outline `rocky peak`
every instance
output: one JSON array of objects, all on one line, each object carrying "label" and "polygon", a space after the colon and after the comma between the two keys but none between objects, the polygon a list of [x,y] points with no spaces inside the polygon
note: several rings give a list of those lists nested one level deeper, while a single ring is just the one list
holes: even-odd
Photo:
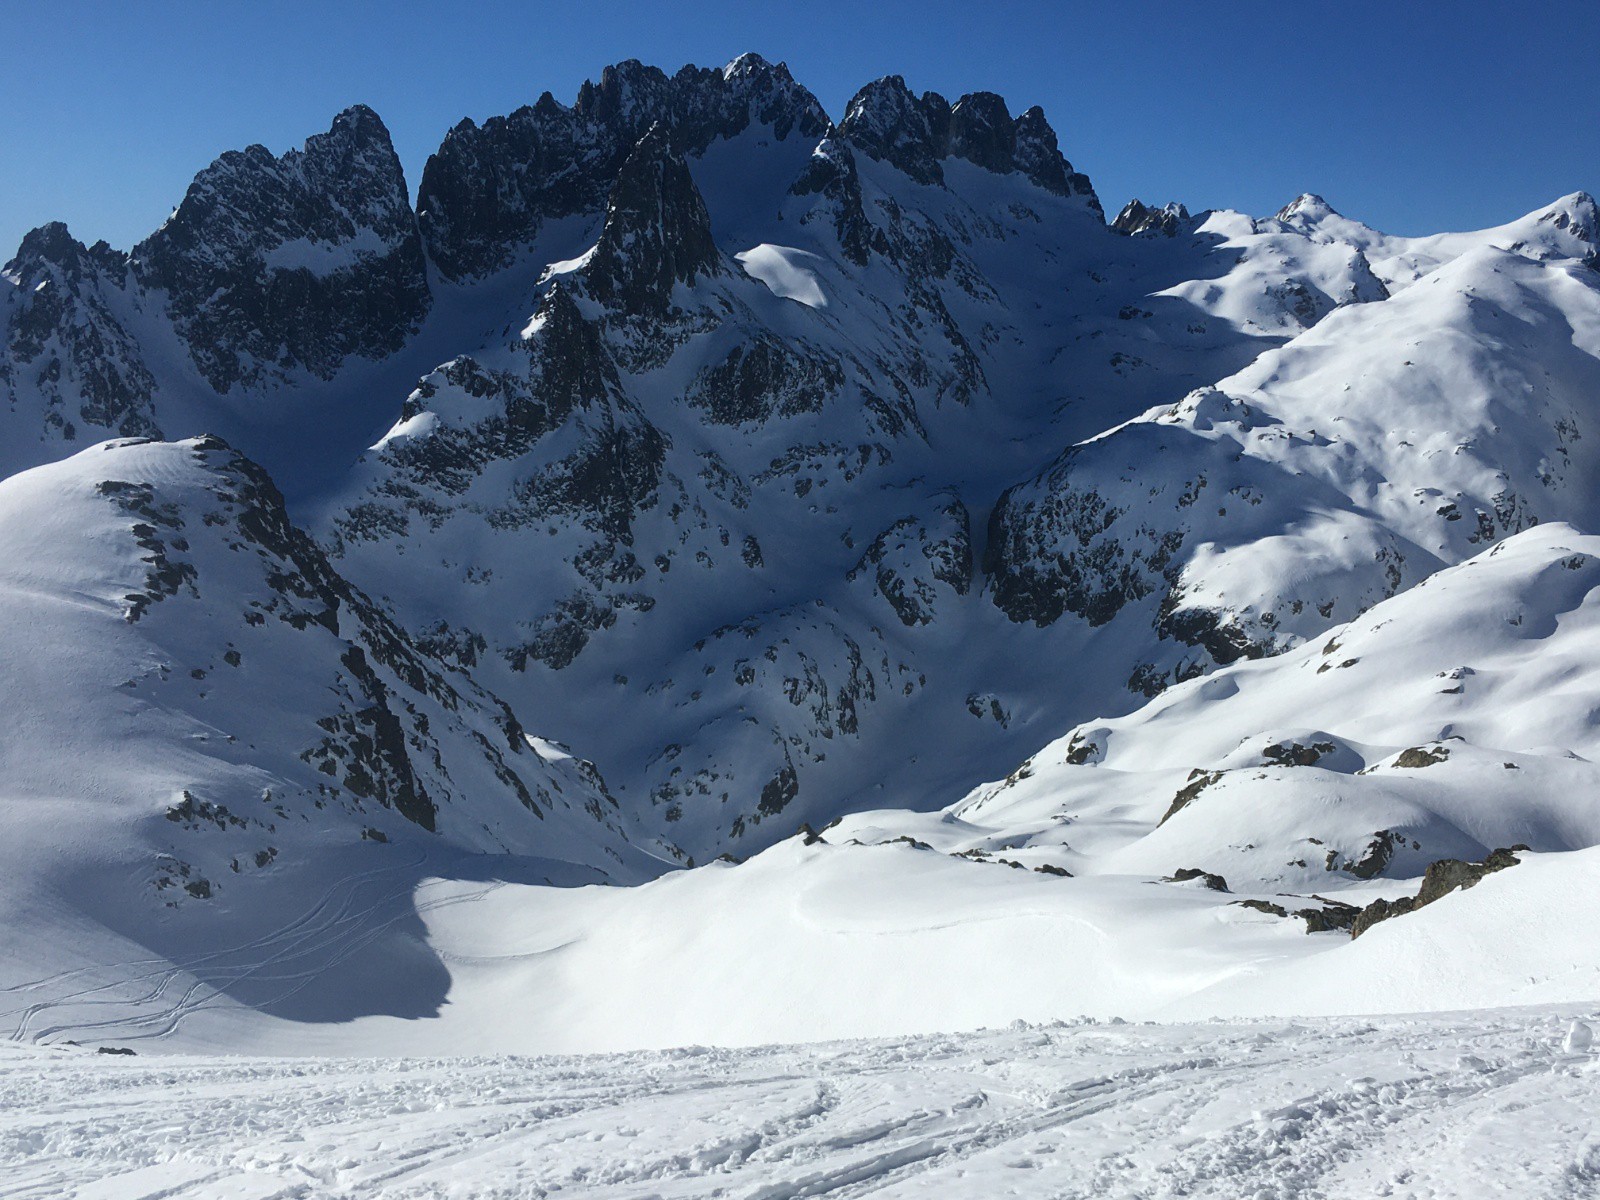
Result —
[{"label": "rocky peak", "polygon": [[938,93],[929,92],[918,98],[911,93],[902,77],[894,74],[869,83],[853,97],[839,126],[839,135],[872,158],[889,163],[920,184],[943,184],[944,176],[940,163],[949,144],[950,105]]},{"label": "rocky peak", "polygon": [[1015,168],[1016,129],[1004,99],[994,92],[976,92],[962,97],[952,108],[950,114],[948,148],[950,154],[965,159],[996,173],[1007,173]]},{"label": "rocky peak", "polygon": [[603,68],[598,84],[587,79],[581,86],[573,110],[581,120],[621,128],[634,126],[648,113],[658,114],[668,107],[669,79],[659,68],[631,59]]},{"label": "rocky peak", "polygon": [[53,221],[31,230],[25,235],[12,262],[7,267],[8,272],[14,269],[18,263],[28,260],[39,259],[61,262],[82,252],[84,246],[72,236],[65,222]]},{"label": "rocky peak", "polygon": [[563,421],[574,410],[599,406],[613,398],[619,387],[616,375],[595,325],[586,320],[565,287],[558,283],[547,292],[536,313],[537,335],[529,339],[530,364],[529,383],[536,391],[548,425],[552,427]]},{"label": "rocky peak", "polygon": [[1059,195],[1083,197],[1088,207],[1103,217],[1103,210],[1088,176],[1076,171],[1060,151],[1056,134],[1040,106],[1032,106],[1014,121],[1015,148],[1014,167],[1040,186]]},{"label": "rocky peak", "polygon": [[1083,196],[1094,211],[1102,211],[1088,177],[1076,172],[1061,154],[1054,131],[1037,105],[1013,120],[1003,98],[989,91],[966,94],[952,106],[934,92],[915,98],[900,76],[889,76],[866,86],[851,100],[838,133],[873,158],[890,163],[920,183],[943,184],[943,159],[957,157],[999,174],[1020,171],[1034,183],[1060,196]]},{"label": "rocky peak", "polygon": [[264,374],[301,368],[326,379],[349,356],[379,357],[397,350],[428,308],[429,296],[422,255],[401,166],[383,123],[371,109],[357,105],[337,115],[329,131],[278,157],[260,145],[225,154],[198,174],[172,218],[133,252],[133,266],[142,284],[167,291],[173,317],[202,373],[218,391],[256,382]]},{"label": "rocky peak", "polygon": [[669,131],[658,123],[642,138],[622,166],[612,190],[604,228],[583,277],[589,295],[627,315],[661,314],[669,310],[674,286],[721,273],[722,264],[712,236],[708,211],[681,154],[674,152]]},{"label": "rocky peak", "polygon": [[84,276],[98,272],[119,276],[127,257],[101,241],[88,248],[73,237],[65,223],[56,221],[34,229],[25,235],[14,258],[4,266],[4,271],[25,286],[35,285],[43,278],[54,275],[74,284]]},{"label": "rocky peak", "polygon": [[1284,222],[1314,222],[1328,217],[1341,215],[1324,199],[1315,193],[1303,193],[1276,214],[1275,219]]},{"label": "rocky peak", "polygon": [[1600,248],[1600,207],[1589,193],[1580,191],[1565,197],[1538,216],[1538,224],[1553,228],[1590,247],[1590,253],[1584,256],[1593,261],[1595,248]]},{"label": "rocky peak", "polygon": [[[73,443],[83,435],[150,436],[158,433],[153,412],[154,381],[136,343],[117,318],[118,300],[127,281],[127,257],[102,241],[86,248],[58,221],[30,231],[3,272],[4,281],[17,290],[10,304],[0,291],[0,404],[11,411],[39,409],[46,440]],[[0,469],[32,464],[25,459],[15,464],[0,446]]]},{"label": "rocky peak", "polygon": [[1135,197],[1126,204],[1112,224],[1113,231],[1130,236],[1157,236],[1174,237],[1191,221],[1191,215],[1182,203],[1171,202],[1158,209],[1145,205]]},{"label": "rocky peak", "polygon": [[752,126],[769,126],[780,141],[795,134],[811,140],[822,136],[830,126],[829,118],[813,95],[795,81],[784,64],[773,66],[757,55],[747,53],[721,69],[685,66],[671,79],[668,103],[658,114],[641,113],[642,122],[664,121],[675,145],[685,155],[699,154],[717,140],[736,137]]},{"label": "rocky peak", "polygon": [[571,109],[544,93],[536,104],[478,126],[465,121],[453,129],[425,167],[418,199],[419,219],[430,254],[445,275],[454,278],[481,276],[507,266],[550,220],[588,214],[600,219],[618,172],[641,138],[659,124],[678,154],[698,155],[719,139],[735,137],[753,125],[770,127],[777,138],[822,136],[829,120],[814,96],[794,80],[784,64],[772,65],[756,55],[744,55],[721,69],[684,68],[673,76],[631,60],[604,69],[598,82],[584,82]]}]

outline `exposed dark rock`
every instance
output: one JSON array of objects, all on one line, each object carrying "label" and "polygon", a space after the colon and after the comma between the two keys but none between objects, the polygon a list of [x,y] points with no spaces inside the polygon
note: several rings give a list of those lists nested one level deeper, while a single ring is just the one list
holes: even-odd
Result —
[{"label": "exposed dark rock", "polygon": [[1158,209],[1145,205],[1136,198],[1128,202],[1110,225],[1115,232],[1130,236],[1156,236],[1173,237],[1188,228],[1192,219],[1186,207],[1178,203],[1170,203]]},{"label": "exposed dark rock", "polygon": [[143,560],[148,566],[143,590],[126,594],[125,620],[136,623],[155,603],[179,593],[185,586],[196,597],[196,571],[192,563],[184,560],[178,547],[183,521],[175,505],[158,501],[153,486],[109,479],[97,485],[96,491],[138,520],[129,529],[144,555]]},{"label": "exposed dark rock", "polygon": [[1222,772],[1197,768],[1192,770],[1185,785],[1177,792],[1171,805],[1158,823],[1158,826],[1165,823],[1199,796],[1202,791],[1222,779]]},{"label": "exposed dark rock", "polygon": [[350,357],[381,358],[399,350],[431,305],[423,254],[400,163],[382,121],[369,109],[358,105],[336,116],[331,129],[278,158],[259,145],[225,154],[197,176],[172,218],[134,250],[130,264],[141,285],[166,292],[172,317],[200,372],[219,393],[297,368],[327,379]]},{"label": "exposed dark rock", "polygon": [[813,95],[794,81],[784,64],[771,65],[756,55],[744,55],[724,70],[687,67],[673,76],[631,60],[604,69],[598,82],[585,82],[571,108],[559,103],[547,92],[534,104],[478,125],[469,120],[456,125],[424,167],[418,197],[418,218],[432,259],[447,277],[457,279],[487,274],[509,264],[549,221],[591,214],[597,223],[625,159],[653,125],[663,129],[676,155],[698,154],[720,138],[735,137],[753,124],[771,127],[775,138],[820,138],[828,127],[827,117]]},{"label": "exposed dark rock", "polygon": [[757,806],[757,811],[763,816],[773,816],[781,812],[797,797],[799,790],[798,780],[793,764],[787,761],[782,768],[763,786]]},{"label": "exposed dark rock", "polygon": [[1332,753],[1336,748],[1334,742],[1315,742],[1307,747],[1293,741],[1270,744],[1262,750],[1263,758],[1274,764],[1283,766],[1302,767],[1315,765],[1323,757]]},{"label": "exposed dark rock", "polygon": [[1083,196],[1096,213],[1102,211],[1087,177],[1074,171],[1060,153],[1056,137],[1038,106],[1013,120],[1003,98],[988,92],[969,93],[952,105],[935,92],[914,96],[900,76],[888,76],[867,85],[850,101],[837,130],[840,136],[869,156],[891,164],[921,184],[944,184],[943,159],[962,158],[997,174],[1019,171],[1039,186],[1062,196]]},{"label": "exposed dark rock", "polygon": [[1298,909],[1294,914],[1305,921],[1307,934],[1350,930],[1362,910],[1354,906],[1340,902],[1326,900],[1321,897],[1314,897],[1322,901],[1323,907]]},{"label": "exposed dark rock", "polygon": [[709,213],[680,154],[674,152],[668,130],[657,124],[647,132],[624,161],[610,195],[605,224],[594,253],[582,275],[589,294],[619,314],[660,317],[672,307],[674,285],[691,285],[699,278],[720,275],[724,269],[711,232]]},{"label": "exposed dark rock", "polygon": [[1197,879],[1201,880],[1208,889],[1221,892],[1226,892],[1230,890],[1223,876],[1196,868],[1183,868],[1174,872],[1172,876],[1167,877],[1166,882],[1181,883]]},{"label": "exposed dark rock", "polygon": [[1092,474],[1078,479],[1084,448],[1072,447],[1037,479],[1005,491],[991,514],[983,567],[992,580],[992,600],[1011,620],[1048,626],[1070,612],[1097,626],[1110,621],[1124,607],[1176,582],[1176,554],[1185,541],[1182,529],[1159,531],[1144,526],[1120,538],[1109,532],[1124,513],[1106,501]]},{"label": "exposed dark rock", "polygon": [[1414,747],[1404,750],[1397,756],[1392,765],[1397,768],[1418,769],[1428,767],[1446,761],[1449,756],[1449,749],[1441,744],[1430,747]]},{"label": "exposed dark rock", "polygon": [[887,600],[902,623],[908,626],[928,625],[934,620],[938,591],[936,584],[943,584],[960,596],[969,593],[973,568],[968,511],[959,499],[947,493],[935,498],[939,506],[929,518],[904,517],[876,536],[848,577],[852,579],[871,573],[878,592]]},{"label": "exposed dark rock", "polygon": [[1341,856],[1337,850],[1329,850],[1325,865],[1328,871],[1341,870],[1361,879],[1372,879],[1381,874],[1391,862],[1395,851],[1404,844],[1404,838],[1391,830],[1380,830],[1375,833],[1358,859],[1353,860]]},{"label": "exposed dark rock", "polygon": [[1290,915],[1287,909],[1277,903],[1253,899],[1231,901],[1230,903],[1270,915],[1282,918],[1286,918]]},{"label": "exposed dark rock", "polygon": [[1472,887],[1485,876],[1518,864],[1516,852],[1529,850],[1528,846],[1520,844],[1509,848],[1496,849],[1480,862],[1469,862],[1453,859],[1439,860],[1427,867],[1418,895],[1390,900],[1380,899],[1371,903],[1356,916],[1350,928],[1352,938],[1358,937],[1375,924],[1393,917],[1409,913],[1434,902],[1453,891]]},{"label": "exposed dark rock", "polygon": [[160,437],[154,413],[155,381],[134,338],[113,311],[128,282],[128,258],[100,241],[88,249],[71,237],[65,225],[55,221],[29,233],[3,272],[16,282],[16,298],[8,323],[0,328],[0,400],[15,408],[23,391],[35,389],[44,405],[44,434],[65,442],[92,441],[109,435]]},{"label": "exposed dark rock", "polygon": [[837,360],[802,343],[787,343],[763,332],[732,349],[723,361],[700,372],[686,395],[689,403],[705,411],[707,419],[717,424],[730,425],[765,422],[776,416],[786,417],[821,411],[826,403],[844,384],[845,374]]},{"label": "exposed dark rock", "polygon": [[828,136],[818,146],[807,168],[791,187],[791,192],[797,196],[819,195],[823,212],[829,217],[842,252],[847,259],[859,266],[865,265],[873,252],[887,254],[889,250],[888,238],[869,219],[865,210],[858,168],[853,151],[845,141],[836,136]]}]

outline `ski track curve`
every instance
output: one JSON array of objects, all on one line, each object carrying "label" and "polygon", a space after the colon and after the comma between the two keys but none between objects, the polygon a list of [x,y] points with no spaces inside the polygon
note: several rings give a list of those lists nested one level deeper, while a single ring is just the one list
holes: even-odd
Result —
[{"label": "ski track curve", "polygon": [[[0,995],[47,995],[21,1008],[0,1008],[0,1023],[13,1022],[8,1036],[11,1041],[43,1042],[69,1030],[81,1034],[101,1029],[114,1034],[119,1041],[142,1041],[171,1035],[186,1016],[215,1002],[226,986],[248,980],[284,983],[267,1002],[280,1003],[328,970],[351,958],[397,924],[438,907],[479,899],[500,884],[491,883],[479,892],[430,899],[414,898],[411,886],[381,888],[375,897],[362,897],[363,890],[388,878],[409,876],[426,858],[420,854],[413,861],[346,876],[327,889],[306,911],[285,925],[243,943],[176,962],[163,958],[142,958],[95,968],[80,968],[0,989]],[[57,1025],[37,1023],[51,1011],[82,1011],[110,1007],[117,1015],[101,1022],[76,1016]],[[77,989],[62,986],[92,972],[103,980]],[[184,979],[188,981],[177,1001],[166,1003],[163,998]],[[130,998],[129,989],[143,987],[143,993]],[[304,969],[288,969],[299,961]]]},{"label": "ski track curve", "polygon": [[1567,1200],[1600,1196],[1600,1056],[1564,1052],[1562,1038],[1577,1009],[1540,1008],[1426,1016],[1177,1025],[1066,1023],[959,1034],[742,1049],[688,1048],[597,1056],[363,1060],[99,1056],[63,1047],[0,1045],[0,1198],[22,1200],[68,1195],[136,1200],[224,1197],[411,1198],[599,1197],[634,1200],[719,1196],[742,1200],[1013,1196],[1325,1200],[1507,1197]]}]

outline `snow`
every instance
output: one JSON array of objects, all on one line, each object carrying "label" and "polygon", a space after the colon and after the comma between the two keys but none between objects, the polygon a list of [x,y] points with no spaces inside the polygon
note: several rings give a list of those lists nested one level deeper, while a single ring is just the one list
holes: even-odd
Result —
[{"label": "snow", "polygon": [[1360,1198],[1386,1194],[1420,1200],[1593,1195],[1600,1178],[1600,1140],[1589,1117],[1600,1103],[1600,1064],[1590,1051],[1564,1049],[1563,1032],[1587,1007],[1421,1017],[1181,1025],[1054,1021],[967,1034],[723,1050],[698,1047],[591,1058],[350,1059],[126,1058],[79,1049],[0,1046],[0,1187],[20,1200],[71,1195],[109,1200],[311,1196],[337,1198],[508,1197],[905,1196]]},{"label": "snow", "polygon": [[[594,255],[595,248],[591,247],[582,254],[572,258],[549,263],[539,277],[540,285],[556,278],[582,270]],[[534,325],[523,330],[523,336],[527,337],[533,331]]]},{"label": "snow", "polygon": [[337,243],[315,242],[303,237],[282,241],[263,253],[263,265],[268,270],[305,270],[321,279],[355,265],[364,257],[382,255],[392,249],[380,233],[368,227],[361,227],[352,236]]},{"label": "snow", "polygon": [[795,248],[764,243],[734,255],[748,274],[762,282],[777,296],[794,300],[813,308],[826,308],[828,303],[815,272],[806,263],[820,261],[816,255]]}]

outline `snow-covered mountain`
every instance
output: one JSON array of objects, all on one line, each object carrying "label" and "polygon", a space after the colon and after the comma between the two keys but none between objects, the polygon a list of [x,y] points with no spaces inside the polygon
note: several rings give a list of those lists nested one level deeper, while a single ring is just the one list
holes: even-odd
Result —
[{"label": "snow-covered mountain", "polygon": [[[1278,958],[1321,954],[1375,901],[1406,904],[1441,859],[1508,895],[1548,870],[1584,873],[1600,827],[1592,800],[1588,617],[1600,400],[1600,213],[1582,192],[1495,229],[1408,239],[1380,234],[1307,194],[1269,218],[1130,201],[1113,220],[1039,108],[1015,115],[998,94],[918,95],[894,75],[866,85],[834,120],[786,68],[746,54],[720,70],[617,64],[578,94],[449,131],[411,194],[381,120],[356,106],[296,150],[229,153],[201,172],[167,223],[127,254],[43,226],[0,273],[0,623],[8,630],[6,804],[18,987],[83,918],[110,937],[83,960],[150,1029],[198,1025],[160,989],[138,996],[137,944],[224,1009],[306,1013],[279,993],[336,996],[350,939],[386,946],[395,1004],[316,1009],[342,1017],[439,1013],[447,977],[459,1015],[503,989],[524,942],[477,941],[462,915],[538,935],[540,1009],[515,1045],[592,1045],[580,1004],[654,1037],[775,1036],[762,1013],[856,960],[836,936],[791,938],[774,910],[797,889],[858,895],[861,919],[907,935],[902,984],[942,996],[915,1023],[993,1018],[997,960],[938,921],[999,921],[1013,950],[1075,919],[1111,948],[1095,961],[1173,1005]],[[763,962],[771,996],[743,996],[703,965],[719,938]],[[686,946],[704,951],[619,980],[600,964]],[[1344,960],[1431,921],[1421,912],[1343,946]],[[632,996],[666,980],[672,1001],[651,1025]],[[626,891],[545,885],[638,882],[695,863],[705,869]],[[961,991],[930,978],[956,952],[971,958]],[[412,901],[431,887],[455,907],[431,924]],[[259,961],[292,944],[305,964],[261,975]],[[819,1020],[815,1032],[888,1032],[892,1024]],[[76,983],[35,989],[48,1005],[79,1005]],[[372,905],[333,898],[375,870]],[[206,958],[253,936],[271,952]],[[840,985],[818,1007],[870,1004]],[[1126,1005],[1122,983],[1082,999]]]},{"label": "snow-covered mountain", "polygon": [[[509,707],[454,668],[433,660],[365,596],[334,572],[317,546],[289,522],[277,490],[263,471],[217,438],[180,442],[112,441],[0,482],[0,639],[6,647],[7,718],[0,740],[6,818],[5,939],[10,970],[26,972],[65,944],[89,963],[109,950],[76,926],[83,917],[111,938],[121,962],[154,956],[189,965],[202,980],[270,1009],[337,986],[340,970],[386,975],[369,958],[411,952],[405,929],[351,922],[352,908],[373,917],[395,889],[352,886],[350,880],[416,880],[453,856],[502,855],[529,879],[638,881],[652,871],[626,840],[618,806],[595,767],[530,734]],[[359,1004],[417,1006],[426,972],[391,983],[403,1000],[369,996]],[[288,917],[320,896],[328,910],[294,930]]]}]

